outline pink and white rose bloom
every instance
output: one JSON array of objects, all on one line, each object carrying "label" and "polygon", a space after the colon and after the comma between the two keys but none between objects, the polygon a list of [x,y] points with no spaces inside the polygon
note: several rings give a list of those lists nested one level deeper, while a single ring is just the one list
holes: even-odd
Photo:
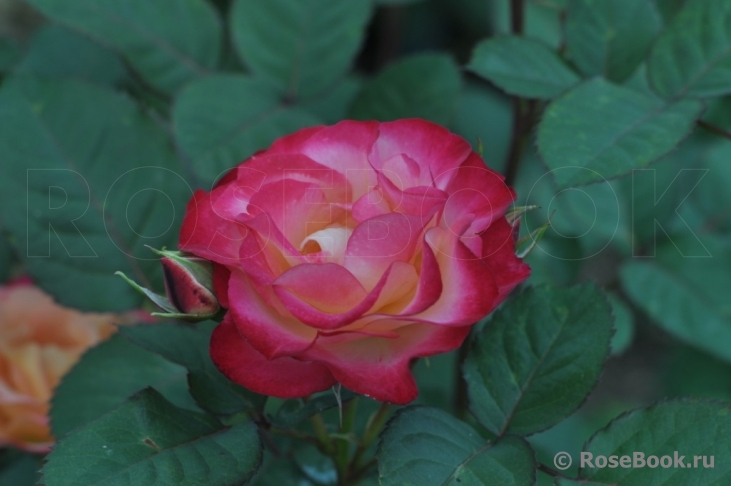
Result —
[{"label": "pink and white rose bloom", "polygon": [[256,392],[284,398],[300,397],[329,388],[338,382],[350,390],[384,401],[402,404],[412,401],[419,393],[409,365],[416,359],[459,348],[473,324],[491,312],[531,271],[515,254],[514,232],[504,214],[515,198],[514,191],[504,184],[502,176],[488,168],[465,140],[425,120],[409,119],[386,123],[345,121],[336,125],[309,128],[277,140],[269,149],[259,152],[228,173],[211,192],[198,191],[189,204],[180,235],[180,249],[214,262],[214,290],[227,314],[213,333],[210,350],[213,361],[228,378]]}]

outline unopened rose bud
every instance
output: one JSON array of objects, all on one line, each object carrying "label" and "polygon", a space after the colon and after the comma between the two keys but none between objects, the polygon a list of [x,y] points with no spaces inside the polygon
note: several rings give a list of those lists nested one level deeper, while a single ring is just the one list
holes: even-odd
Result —
[{"label": "unopened rose bud", "polygon": [[165,288],[167,297],[173,306],[182,314],[201,316],[213,316],[220,308],[218,301],[212,290],[212,276],[213,267],[211,262],[197,257],[188,257],[179,252],[177,256],[164,256],[161,261],[163,267]]},{"label": "unopened rose bud", "polygon": [[121,272],[116,272],[136,289],[144,294],[165,312],[152,314],[156,316],[168,317],[193,321],[205,320],[213,317],[220,311],[220,305],[213,291],[212,277],[213,267],[212,262],[183,252],[151,249],[162,257],[161,262],[163,269],[166,295],[162,296],[142,287],[128,278]]}]

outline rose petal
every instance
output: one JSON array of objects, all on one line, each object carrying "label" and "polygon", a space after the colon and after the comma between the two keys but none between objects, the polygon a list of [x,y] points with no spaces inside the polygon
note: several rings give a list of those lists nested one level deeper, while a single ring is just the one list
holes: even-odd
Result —
[{"label": "rose petal", "polygon": [[471,146],[465,140],[434,123],[418,119],[405,119],[380,124],[379,129],[380,135],[371,154],[371,160],[374,166],[380,168],[384,162],[392,157],[402,154],[419,163],[421,167],[418,186],[433,186],[436,180],[435,188],[444,189],[454,175],[449,171],[462,163],[472,151]]},{"label": "rose petal", "polygon": [[228,313],[223,321],[214,329],[210,345],[211,358],[222,373],[233,381],[256,393],[283,398],[293,398],[300,397],[328,389],[335,384],[335,380],[326,366],[315,362],[302,361],[289,357],[282,357],[274,359],[268,359],[254,348],[239,332],[231,317]]},{"label": "rose petal", "polygon": [[214,292],[221,306],[225,308],[229,308],[228,299],[228,281],[230,277],[230,270],[226,267],[222,265],[214,263],[213,277],[212,277]]},{"label": "rose petal", "polygon": [[531,272],[530,267],[516,256],[513,229],[504,217],[497,220],[481,235],[483,256],[487,261],[488,265],[499,288],[498,300],[502,301],[516,286],[528,278]]},{"label": "rose petal", "polygon": [[[425,257],[422,263],[422,272],[426,271],[434,274],[439,269],[442,291],[438,299],[431,306],[418,313],[409,316],[419,320],[453,326],[460,326],[475,323],[494,309],[498,302],[499,289],[493,278],[493,274],[486,259],[476,257],[456,236],[447,230],[438,227],[430,229],[426,234],[425,240],[433,252],[435,257],[433,261]],[[436,268],[423,268],[428,265]]]},{"label": "rose petal", "polygon": [[371,289],[377,284],[388,267],[395,261],[407,262],[412,259],[421,243],[422,238],[423,224],[419,217],[398,213],[389,213],[372,218],[363,222],[356,227],[348,242],[344,265],[363,285],[367,289]]},{"label": "rose petal", "polygon": [[325,166],[338,171],[344,175],[350,183],[352,192],[348,197],[350,201],[355,201],[370,190],[376,183],[374,174],[369,162],[368,157],[379,134],[379,124],[375,122],[361,122],[346,120],[332,126],[309,129],[281,139],[272,145],[266,154],[287,153],[304,154],[313,160]]},{"label": "rose petal", "polygon": [[232,271],[229,283],[229,312],[239,331],[259,352],[269,359],[296,354],[302,352],[310,346],[316,337],[317,331],[290,315],[283,315],[266,302],[262,296],[254,289],[248,277],[242,271]]},{"label": "rose petal", "polygon": [[[473,235],[480,233],[490,226],[493,220],[503,216],[506,210],[515,200],[515,192],[505,184],[504,177],[486,166],[478,155],[473,153],[463,165],[450,171],[453,175],[447,190],[449,197],[444,206],[443,226],[460,235],[466,234]],[[470,218],[469,224],[464,227],[463,222],[468,214]]]},{"label": "rose petal", "polygon": [[243,225],[235,220],[228,220],[220,216],[214,209],[214,195],[198,190],[194,195],[193,199],[189,202],[180,232],[179,247],[182,250],[221,264],[231,264],[238,260],[239,250],[239,245],[249,230]]},{"label": "rose petal", "polygon": [[314,346],[305,353],[308,357],[325,363],[337,381],[347,388],[378,400],[399,404],[406,404],[416,398],[418,390],[410,368],[412,359],[449,351],[458,347],[469,333],[470,326],[450,327],[418,323],[399,327],[395,332],[399,337],[393,338],[366,336],[355,334],[320,335]]}]

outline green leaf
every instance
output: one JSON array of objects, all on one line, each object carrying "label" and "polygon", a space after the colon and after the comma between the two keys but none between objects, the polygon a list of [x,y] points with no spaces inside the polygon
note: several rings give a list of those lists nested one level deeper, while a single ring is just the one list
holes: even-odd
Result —
[{"label": "green leaf", "polygon": [[[301,399],[287,400],[282,403],[281,406],[271,413],[267,414],[270,422],[275,425],[284,428],[291,428],[314,415],[339,406],[338,399],[333,390],[328,390],[305,401]],[[356,397],[355,393],[348,390],[342,389],[340,392],[340,401],[344,402]]]},{"label": "green leaf", "polygon": [[[635,452],[644,453],[646,459],[650,456],[662,457],[669,456],[672,461],[672,467],[614,468],[580,468],[580,476],[602,484],[620,484],[624,486],[655,486],[673,484],[690,484],[717,485],[728,484],[731,479],[731,458],[728,454],[728,438],[731,433],[731,408],[728,403],[688,399],[664,402],[645,409],[636,410],[621,416],[593,436],[584,447],[585,451],[597,456],[626,455],[632,457]],[[702,459],[695,465],[693,456],[705,456],[708,461],[714,455],[714,468],[704,468]],[[675,467],[676,450],[678,456],[685,456],[679,461],[687,467]],[[696,467],[687,468],[689,464]]]},{"label": "green leaf", "polygon": [[669,244],[657,249],[657,254],[653,261],[629,261],[621,267],[621,279],[624,289],[635,304],[646,312],[657,324],[677,338],[731,363],[731,349],[728,345],[731,339],[731,306],[728,299],[728,290],[731,286],[731,246],[726,240],[705,236],[702,243],[709,253],[704,257],[683,257],[676,247],[684,248],[683,238],[674,238]]},{"label": "green leaf", "polygon": [[603,293],[593,286],[589,284],[567,288],[543,286],[526,290],[495,314],[483,330],[477,333],[464,366],[464,375],[467,382],[471,411],[488,430],[499,436],[509,432],[524,435],[535,433],[556,424],[577,409],[596,384],[608,354],[612,328],[612,320],[610,307]]},{"label": "green leaf", "polygon": [[612,310],[614,317],[615,332],[611,341],[611,354],[616,355],[621,354],[629,348],[632,343],[634,336],[634,316],[630,307],[619,297],[615,294],[608,294],[609,300],[612,306]]},{"label": "green leaf", "polygon": [[277,138],[305,127],[319,124],[318,120],[311,115],[297,108],[288,108],[266,82],[241,75],[216,75],[192,84],[180,94],[174,106],[173,117],[176,135],[181,148],[190,156],[195,170],[207,183],[211,183],[227,171],[259,150],[266,148]]},{"label": "green leaf", "polygon": [[113,52],[96,43],[84,36],[57,25],[49,25],[39,30],[34,36],[26,55],[15,69],[16,73],[34,74],[51,78],[73,78],[103,85],[118,85],[125,81],[127,75],[125,66],[120,58]]},{"label": "green leaf", "polygon": [[339,0],[235,0],[230,20],[230,26],[235,46],[244,62],[253,72],[274,84],[280,93],[286,93],[288,99],[308,98],[332,88],[349,68],[361,44],[370,15],[371,3],[367,0],[353,0],[346,2]]},{"label": "green leaf", "polygon": [[[555,49],[559,49],[563,41],[561,26],[561,13],[566,7],[567,0],[549,0],[545,1],[524,1],[524,32],[526,36],[536,39]],[[512,18],[511,8],[513,0],[493,0],[487,3],[476,0],[462,0],[462,4],[469,3],[487,8],[487,14],[491,20],[492,28],[489,33],[494,32],[498,34],[510,34],[512,30],[511,22]],[[477,8],[473,8],[471,13],[474,17],[483,14]]]},{"label": "green leaf", "polygon": [[556,52],[540,42],[523,37],[513,36],[502,36],[479,42],[474,50],[468,69],[493,83],[508,93],[528,98],[552,99],[578,83],[580,79],[559,57]]},{"label": "green leaf", "polygon": [[12,266],[13,266],[14,260],[13,250],[1,225],[0,226],[0,283],[6,282],[10,278]]},{"label": "green leaf", "polygon": [[723,140],[713,145],[705,144],[699,147],[704,153],[699,151],[695,153],[696,158],[699,152],[704,155],[701,167],[709,170],[708,174],[688,198],[691,207],[697,212],[699,220],[695,226],[702,228],[716,228],[727,233],[731,232],[731,214],[728,210],[731,205],[731,191],[728,190],[731,185],[731,142]]},{"label": "green leaf", "polygon": [[38,472],[42,465],[40,457],[35,454],[25,453],[9,448],[0,450],[0,484],[11,486],[33,486],[38,484]]},{"label": "green leaf", "polygon": [[54,394],[50,416],[53,433],[59,439],[72,430],[89,422],[117,407],[131,395],[147,387],[154,387],[177,405],[191,409],[197,408],[187,392],[185,369],[139,347],[132,344],[121,335],[115,335],[109,340],[87,351],[82,358],[62,379]]},{"label": "green leaf", "polygon": [[9,72],[22,57],[22,50],[19,44],[14,40],[4,36],[0,36],[0,73]]},{"label": "green leaf", "polygon": [[688,1],[682,11],[676,15],[671,23],[660,36],[655,43],[648,59],[648,75],[652,86],[660,95],[670,98],[680,98],[686,96],[709,97],[731,93],[731,3],[725,0]]},{"label": "green leaf", "polygon": [[118,408],[84,427],[71,433],[54,447],[43,470],[43,481],[46,486],[96,485],[113,486],[147,486],[151,484],[191,486],[201,485],[224,486],[246,483],[257,470],[261,461],[262,447],[255,423],[243,422],[229,428],[223,428],[215,418],[177,408],[152,389],[146,389],[128,400]]},{"label": "green leaf", "polygon": [[216,323],[202,323],[194,327],[175,324],[165,324],[130,326],[120,328],[120,332],[133,342],[146,349],[162,356],[169,361],[184,366],[189,370],[188,383],[191,394],[202,408],[219,415],[231,415],[253,407],[258,408],[262,406],[266,398],[249,391],[232,382],[220,373],[210,358],[209,351],[210,335]]},{"label": "green leaf", "polygon": [[5,225],[14,237],[17,249],[33,279],[63,304],[87,310],[108,311],[125,310],[138,306],[143,298],[113,272],[120,270],[147,287],[153,287],[146,276],[160,274],[157,260],[144,246],[174,246],[185,205],[192,192],[182,175],[165,132],[126,96],[96,86],[69,80],[42,80],[25,75],[4,81],[0,95],[0,156],[5,171],[0,186],[6,196]]},{"label": "green leaf", "polygon": [[348,111],[357,94],[359,93],[363,83],[360,78],[351,77],[338,84],[332,91],[318,97],[307,100],[297,105],[327,124],[333,124],[347,118]]},{"label": "green leaf", "polygon": [[538,149],[548,167],[552,170],[558,186],[563,189],[577,185],[595,182],[629,173],[634,169],[645,167],[671,150],[690,133],[703,107],[699,101],[683,100],[672,103],[666,103],[655,97],[612,84],[602,79],[594,79],[579,86],[553,102],[546,110],[538,129]]},{"label": "green leaf", "polygon": [[274,457],[269,449],[265,449],[262,464],[258,471],[249,484],[252,486],[321,486],[309,481],[301,470],[297,466],[291,458],[285,457]]},{"label": "green leaf", "polygon": [[579,69],[585,76],[602,75],[611,80],[621,82],[628,78],[643,60],[652,42],[662,26],[662,20],[654,4],[646,0],[608,0],[603,1],[587,0],[570,1],[566,14],[565,28],[566,46],[566,55]]},{"label": "green leaf", "polygon": [[162,2],[143,0],[75,0],[71,2],[64,0],[29,0],[30,4],[55,21],[79,31],[120,52],[141,75],[154,87],[164,92],[174,92],[187,82],[208,72],[218,64],[222,44],[222,28],[220,20],[212,6],[204,0],[169,0]]},{"label": "green leaf", "polygon": [[461,89],[461,76],[457,65],[450,56],[442,54],[419,54],[403,59],[388,66],[367,83],[354,102],[349,115],[354,119],[387,121],[415,117],[424,118],[440,124],[447,124],[452,117]]},{"label": "green leaf", "polygon": [[512,104],[509,98],[496,90],[488,89],[475,83],[466,85],[459,98],[452,124],[452,129],[468,141],[476,150],[480,140],[484,146],[484,160],[492,168],[502,173],[508,155],[513,118]]},{"label": "green leaf", "polygon": [[494,443],[486,443],[473,428],[438,409],[421,407],[412,407],[401,410],[390,422],[382,435],[377,455],[381,486],[429,486],[433,485],[468,486],[486,485],[505,486],[523,486],[535,483],[535,461],[533,451],[525,440],[515,437],[506,437]]},{"label": "green leaf", "polygon": [[391,6],[398,6],[409,5],[424,1],[425,0],[374,0],[376,5]]}]

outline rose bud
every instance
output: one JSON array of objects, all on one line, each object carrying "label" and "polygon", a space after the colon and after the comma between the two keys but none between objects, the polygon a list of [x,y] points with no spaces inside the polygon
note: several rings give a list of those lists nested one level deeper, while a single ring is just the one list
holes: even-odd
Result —
[{"label": "rose bud", "polygon": [[111,335],[115,330],[113,323],[124,323],[136,318],[132,314],[119,316],[112,314],[85,313],[60,306],[27,279],[23,279],[5,286],[0,286],[0,446],[10,445],[33,452],[48,452],[53,443],[48,417],[50,397],[63,376],[76,362],[85,351]]},{"label": "rose bud", "polygon": [[167,297],[180,313],[199,316],[211,316],[217,313],[220,308],[218,301],[212,291],[212,276],[213,267],[212,262],[193,256],[185,256],[178,252],[164,252],[170,255],[162,258],[161,263],[163,267],[165,288]]},{"label": "rose bud", "polygon": [[258,393],[284,398],[303,397],[339,384],[351,390],[383,401],[406,404],[419,394],[410,367],[416,359],[453,350],[462,344],[473,324],[495,309],[517,285],[528,277],[531,269],[516,256],[514,230],[505,215],[517,196],[499,174],[489,168],[465,140],[439,126],[423,120],[411,119],[385,123],[345,121],[333,126],[310,127],[278,140],[268,149],[258,152],[226,175],[210,192],[197,191],[187,208],[180,234],[180,249],[214,262],[215,293],[228,312],[211,337],[210,352],[215,365],[230,379]]},{"label": "rose bud", "polygon": [[193,321],[206,320],[215,316],[220,310],[219,302],[213,292],[213,285],[212,280],[213,266],[212,262],[196,256],[176,251],[150,249],[161,256],[166,296],[164,297],[140,286],[126,277],[121,271],[116,273],[121,276],[131,285],[146,296],[166,312],[151,314],[154,316],[168,317]]}]

